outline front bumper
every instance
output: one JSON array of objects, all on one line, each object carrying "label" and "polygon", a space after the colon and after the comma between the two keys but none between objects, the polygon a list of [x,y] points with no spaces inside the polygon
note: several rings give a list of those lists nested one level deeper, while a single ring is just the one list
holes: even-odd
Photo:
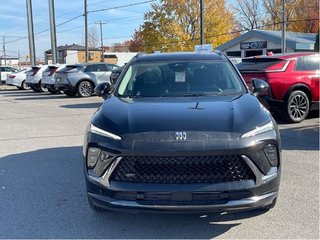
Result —
[{"label": "front bumper", "polygon": [[[88,195],[92,203],[97,206],[108,209],[119,211],[142,212],[146,211],[153,212],[212,212],[235,211],[246,210],[258,208],[271,204],[277,196],[280,184],[281,166],[280,157],[281,159],[280,141],[275,131],[267,133],[261,134],[260,138],[244,140],[240,144],[238,140],[233,142],[214,141],[212,145],[208,143],[206,151],[202,151],[190,152],[190,148],[187,147],[188,144],[179,144],[170,143],[165,146],[154,143],[147,142],[139,144],[136,141],[135,146],[110,140],[109,142],[103,137],[89,133],[86,139],[84,151],[85,156],[88,147],[97,147],[107,151],[115,153],[119,155],[108,167],[101,176],[94,176],[86,165],[86,161],[84,158],[84,165]],[[247,164],[255,175],[255,180],[245,180],[237,182],[209,183],[173,184],[136,183],[120,182],[110,180],[113,172],[121,160],[121,156],[133,154],[145,156],[167,154],[179,156],[190,156],[196,154],[204,154],[209,156],[225,154],[240,154],[242,158]],[[278,146],[279,162],[278,167],[272,167],[259,155],[264,145],[272,143]],[[180,145],[179,151],[173,151]],[[204,146],[204,144],[200,144],[199,148]],[[184,151],[180,149],[185,147]]]},{"label": "front bumper", "polygon": [[108,197],[92,193],[88,193],[88,196],[95,205],[105,209],[117,211],[123,211],[136,213],[137,212],[175,212],[188,213],[197,212],[195,213],[203,212],[207,212],[242,211],[254,209],[262,207],[271,204],[278,194],[277,192],[271,192],[263,195],[245,198],[234,200],[228,200],[227,202],[219,204],[196,204],[186,203],[182,205],[181,204],[161,205],[156,203],[152,204],[144,204],[136,201],[120,200],[115,199]]}]

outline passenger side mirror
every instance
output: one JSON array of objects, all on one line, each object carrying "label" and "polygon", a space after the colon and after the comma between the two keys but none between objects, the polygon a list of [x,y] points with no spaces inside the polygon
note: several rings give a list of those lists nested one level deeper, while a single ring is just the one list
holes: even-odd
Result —
[{"label": "passenger side mirror", "polygon": [[109,93],[111,89],[110,83],[108,82],[104,82],[99,84],[98,84],[95,89],[95,91],[96,95],[103,98],[104,99],[106,99],[109,95]]},{"label": "passenger side mirror", "polygon": [[256,96],[267,93],[267,95],[269,91],[269,87],[268,83],[263,80],[255,78],[252,78],[251,81],[252,81],[253,93]]}]

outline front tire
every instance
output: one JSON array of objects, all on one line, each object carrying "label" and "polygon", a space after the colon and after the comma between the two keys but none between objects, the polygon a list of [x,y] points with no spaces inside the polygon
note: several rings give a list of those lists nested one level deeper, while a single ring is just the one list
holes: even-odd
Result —
[{"label": "front tire", "polygon": [[77,92],[80,97],[88,97],[92,96],[94,89],[94,88],[91,82],[84,80],[79,83],[77,88]]},{"label": "front tire", "polygon": [[56,94],[60,92],[56,89],[48,88],[48,90],[47,88],[48,92],[52,93],[50,94]]},{"label": "front tire", "polygon": [[37,87],[31,87],[32,90],[37,93],[41,92],[41,89]]},{"label": "front tire", "polygon": [[30,88],[30,87],[26,85],[25,80],[23,80],[21,84],[21,88],[20,86],[19,89],[24,90],[29,90]]},{"label": "front tire", "polygon": [[310,106],[308,97],[305,92],[301,91],[302,90],[299,90],[291,92],[286,102],[285,115],[286,119],[290,122],[293,123],[297,123],[301,122],[306,119],[309,113],[309,110]]}]

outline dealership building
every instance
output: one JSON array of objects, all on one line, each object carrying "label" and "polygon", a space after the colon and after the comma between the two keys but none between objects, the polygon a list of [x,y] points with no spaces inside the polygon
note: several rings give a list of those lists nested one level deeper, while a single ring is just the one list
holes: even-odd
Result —
[{"label": "dealership building", "polygon": [[[215,48],[221,51],[230,57],[237,57],[242,58],[259,55],[266,55],[266,52],[281,53],[281,31],[256,30],[252,30],[235,38],[234,39],[219,46]],[[313,51],[316,38],[316,34],[308,33],[286,32],[286,52]]]}]

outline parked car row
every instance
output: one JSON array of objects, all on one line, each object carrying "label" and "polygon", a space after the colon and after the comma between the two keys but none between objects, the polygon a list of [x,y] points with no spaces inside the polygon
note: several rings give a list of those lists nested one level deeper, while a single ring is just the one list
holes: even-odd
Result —
[{"label": "parked car row", "polygon": [[[249,89],[253,90],[251,83],[253,79],[260,79],[266,82],[268,90],[259,96],[260,100],[271,112],[284,115],[287,121],[297,123],[306,119],[311,109],[319,107],[320,55],[312,52],[304,53],[270,54],[267,56],[257,56],[235,61],[231,58],[231,62],[237,67],[248,85]],[[36,66],[24,71],[9,74],[6,83],[9,85],[14,85],[21,89],[26,89],[30,88],[36,92],[47,91],[53,93],[63,92],[68,96],[90,97],[94,92],[94,88],[101,82],[108,82],[114,85],[125,66],[119,68],[117,65],[101,63],[88,63],[86,64],[64,65],[45,65],[41,67]]]},{"label": "parked car row", "polygon": [[20,89],[31,89],[36,92],[48,91],[53,94],[63,92],[68,96],[73,96],[77,95],[81,97],[90,97],[94,92],[94,88],[101,82],[110,82],[110,77],[112,70],[118,69],[118,66],[113,64],[99,63],[87,63],[85,64],[78,64],[70,65],[62,64],[50,65],[34,66],[31,68],[20,72],[9,74],[6,80],[6,84],[16,86]]}]

